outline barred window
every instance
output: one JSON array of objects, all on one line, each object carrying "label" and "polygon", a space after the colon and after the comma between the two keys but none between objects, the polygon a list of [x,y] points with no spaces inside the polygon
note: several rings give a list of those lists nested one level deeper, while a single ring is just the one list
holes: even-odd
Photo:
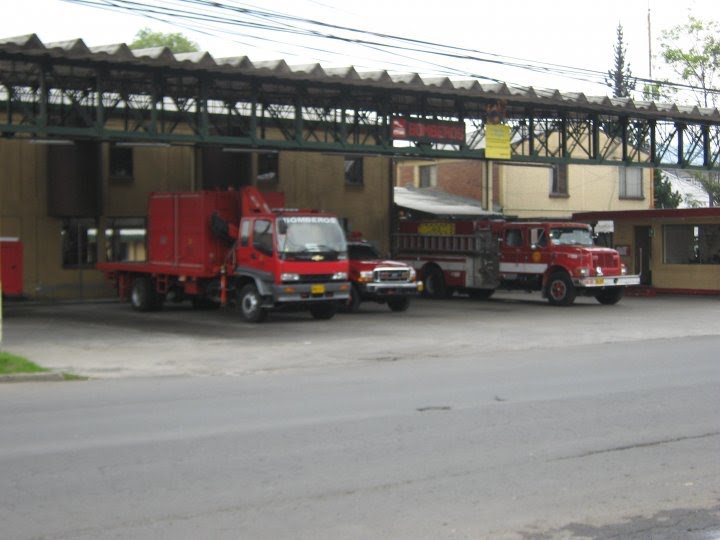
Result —
[{"label": "barred window", "polygon": [[424,188],[429,187],[433,187],[437,185],[437,165],[425,165],[418,167],[419,177],[419,187]]},{"label": "barred window", "polygon": [[61,232],[62,240],[62,262],[63,268],[74,268],[93,267],[97,261],[97,223],[95,219],[67,219],[63,221],[63,228]]},{"label": "barred window", "polygon": [[551,167],[549,171],[550,177],[550,196],[556,196],[565,197],[569,195],[568,188],[568,168],[567,164],[556,164]]},{"label": "barred window", "polygon": [[642,170],[638,167],[624,167],[619,167],[619,194],[620,198],[635,199],[643,199],[642,176]]},{"label": "barred window", "polygon": [[663,260],[665,264],[720,264],[720,225],[682,225],[663,225],[663,241],[664,247]]},{"label": "barred window", "polygon": [[106,247],[106,261],[146,261],[146,227],[145,218],[108,218],[105,231]]}]

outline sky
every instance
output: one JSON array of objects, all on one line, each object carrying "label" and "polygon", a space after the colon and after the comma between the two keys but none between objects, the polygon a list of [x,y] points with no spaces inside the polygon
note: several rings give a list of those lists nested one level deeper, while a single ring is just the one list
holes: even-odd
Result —
[{"label": "sky", "polygon": [[[473,60],[452,59],[407,51],[379,52],[364,46],[323,39],[294,38],[289,35],[229,26],[221,33],[214,27],[204,34],[176,24],[168,24],[125,12],[119,13],[62,0],[3,0],[3,15],[0,19],[0,39],[35,33],[45,44],[80,38],[89,46],[131,42],[140,28],[148,27],[155,31],[183,33],[215,58],[246,56],[252,61],[282,59],[292,66],[318,62],[324,67],[355,66],[358,71],[381,70],[448,76],[456,80],[476,78],[482,82],[502,81],[512,85],[557,89],[563,92],[583,92],[589,95],[607,95],[610,89],[598,81],[590,82],[586,75],[556,76],[554,66],[567,66],[590,69],[604,73],[613,67],[617,25],[622,23],[628,61],[634,76],[649,77],[648,11],[650,11],[652,53],[657,57],[660,49],[657,40],[662,30],[687,21],[689,13],[705,21],[720,19],[716,0],[605,0],[589,2],[581,0],[490,2],[486,1],[366,0],[355,1],[311,0],[226,0],[219,3],[272,10],[338,25],[473,50]],[[536,65],[541,62],[554,65],[540,71],[507,67],[508,63]],[[660,59],[653,60],[653,77],[670,76]],[[144,3],[149,6],[178,0],[156,0]],[[84,0],[91,3],[102,3],[110,0]]]}]

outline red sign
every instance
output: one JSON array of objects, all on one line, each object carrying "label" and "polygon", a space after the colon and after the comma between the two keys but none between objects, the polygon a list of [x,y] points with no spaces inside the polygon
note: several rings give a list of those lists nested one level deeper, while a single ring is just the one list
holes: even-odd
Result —
[{"label": "red sign", "polygon": [[465,141],[465,124],[462,122],[440,121],[398,117],[392,117],[392,139],[412,140],[419,142],[443,143],[452,144],[463,144]]}]

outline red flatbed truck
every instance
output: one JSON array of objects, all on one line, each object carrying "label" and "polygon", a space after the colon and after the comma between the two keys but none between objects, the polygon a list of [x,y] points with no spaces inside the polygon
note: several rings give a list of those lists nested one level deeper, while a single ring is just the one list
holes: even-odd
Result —
[{"label": "red flatbed truck", "polygon": [[262,195],[256,188],[247,186],[238,191],[212,191],[151,193],[148,205],[148,262],[105,262],[96,265],[113,283],[120,298],[129,301],[134,309],[141,311],[159,309],[166,300],[180,301],[191,300],[196,307],[234,304],[247,322],[263,321],[269,311],[285,308],[308,309],[315,319],[330,319],[349,298],[347,247],[342,228],[334,215],[312,211],[271,210]]}]

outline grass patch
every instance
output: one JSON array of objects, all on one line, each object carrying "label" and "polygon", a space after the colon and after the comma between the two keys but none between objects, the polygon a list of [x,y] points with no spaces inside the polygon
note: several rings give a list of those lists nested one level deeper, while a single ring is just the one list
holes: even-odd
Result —
[{"label": "grass patch", "polygon": [[50,371],[22,357],[18,356],[2,351],[0,351],[0,375],[27,373],[37,373]]}]

